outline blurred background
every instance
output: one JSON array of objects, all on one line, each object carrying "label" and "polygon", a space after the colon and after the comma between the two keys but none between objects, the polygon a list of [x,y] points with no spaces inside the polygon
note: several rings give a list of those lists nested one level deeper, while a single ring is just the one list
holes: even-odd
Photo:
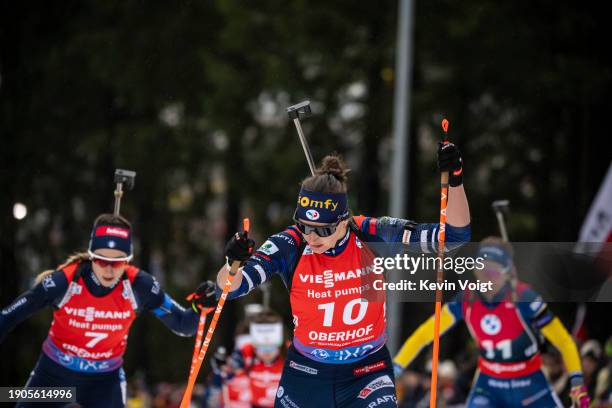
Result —
[{"label": "blurred background", "polygon": [[[125,194],[121,212],[135,224],[136,264],[156,276],[171,295],[180,300],[204,279],[212,279],[223,261],[223,245],[245,216],[251,217],[253,235],[258,244],[290,223],[299,183],[309,172],[286,107],[307,98],[312,101],[313,116],[303,122],[316,161],[334,150],[344,155],[351,169],[350,204],[353,212],[376,216],[390,214],[390,196],[397,184],[392,179],[394,104],[399,74],[397,70],[399,9],[397,1],[360,2],[339,0],[249,1],[63,1],[0,2],[0,304],[2,308],[30,286],[36,273],[59,264],[72,252],[85,249],[94,216],[112,210],[115,167],[136,170],[136,189]],[[608,132],[612,67],[607,36],[609,21],[603,6],[581,2],[540,0],[524,2],[469,1],[414,1],[404,49],[409,57],[408,102],[399,112],[407,118],[406,176],[400,180],[404,204],[394,215],[425,222],[437,222],[439,178],[434,161],[441,117],[450,119],[450,138],[463,151],[466,189],[471,206],[473,241],[498,232],[490,202],[501,197],[512,201],[509,234],[513,241],[575,241],[611,162]],[[150,315],[137,320],[132,331],[125,366],[129,378],[147,392],[186,381],[193,340],[176,337]],[[51,320],[51,310],[23,322],[0,346],[0,385],[23,385],[37,358]],[[261,291],[255,291],[245,299],[226,304],[214,342],[230,347],[245,303],[261,301]],[[608,303],[587,304],[583,337],[604,343],[612,331]],[[400,339],[405,337],[434,310],[432,304],[404,304]],[[467,331],[458,329],[441,344],[444,360],[465,349]],[[272,283],[270,305],[289,319],[288,296],[279,279]],[[574,325],[576,304],[551,305],[570,329]]]}]

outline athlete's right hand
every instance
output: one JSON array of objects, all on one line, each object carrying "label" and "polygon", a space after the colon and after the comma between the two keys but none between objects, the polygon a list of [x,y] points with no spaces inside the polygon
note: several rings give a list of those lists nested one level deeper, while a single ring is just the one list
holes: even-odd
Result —
[{"label": "athlete's right hand", "polygon": [[237,232],[228,242],[225,247],[225,255],[230,265],[235,261],[243,262],[250,258],[253,252],[255,246],[255,242],[251,239],[248,238],[248,233],[244,231],[242,232]]}]

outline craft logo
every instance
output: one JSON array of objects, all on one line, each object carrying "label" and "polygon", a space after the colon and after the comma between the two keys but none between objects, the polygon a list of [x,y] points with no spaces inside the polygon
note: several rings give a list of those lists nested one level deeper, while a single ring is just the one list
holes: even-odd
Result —
[{"label": "craft logo", "polygon": [[496,335],[501,331],[502,325],[501,321],[497,315],[491,314],[486,314],[481,320],[480,324],[481,328],[486,334],[491,335]]},{"label": "craft logo", "polygon": [[323,201],[317,200],[313,200],[306,196],[298,196],[298,203],[303,207],[311,207],[323,209],[323,208],[327,209],[331,209],[332,211],[336,210],[338,206],[338,202],[334,202],[330,199]]},{"label": "craft logo", "polygon": [[311,209],[307,211],[306,212],[306,216],[309,220],[313,220],[314,221],[320,218],[320,215],[318,211]]}]

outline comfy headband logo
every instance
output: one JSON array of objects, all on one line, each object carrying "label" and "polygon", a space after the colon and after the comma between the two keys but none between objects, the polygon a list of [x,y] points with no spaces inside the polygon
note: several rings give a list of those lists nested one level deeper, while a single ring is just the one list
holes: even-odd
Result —
[{"label": "comfy headband logo", "polygon": [[319,223],[325,223],[327,224],[336,223],[348,216],[348,199],[346,193],[331,193],[313,192],[302,188],[298,196],[297,205],[295,215],[296,219],[301,219],[307,221],[313,221]]},{"label": "comfy headband logo", "polygon": [[334,201],[330,199],[323,201],[311,199],[310,197],[300,195],[298,198],[298,202],[301,207],[310,207],[323,209],[323,208],[328,210],[335,211],[337,208],[339,203]]}]

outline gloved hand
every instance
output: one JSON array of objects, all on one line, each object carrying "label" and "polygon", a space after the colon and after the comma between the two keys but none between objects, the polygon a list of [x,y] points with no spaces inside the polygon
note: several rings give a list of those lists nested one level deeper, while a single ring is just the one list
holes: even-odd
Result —
[{"label": "gloved hand", "polygon": [[215,292],[216,287],[215,283],[209,280],[201,283],[196,290],[196,291],[187,296],[185,300],[191,301],[192,307],[195,311],[199,313],[199,309],[215,308],[217,303]]},{"label": "gloved hand", "polygon": [[251,239],[248,238],[248,233],[244,231],[242,232],[237,232],[228,242],[225,247],[225,255],[230,265],[235,261],[240,261],[241,263],[249,259],[253,252],[255,246],[255,242]]},{"label": "gloved hand", "polygon": [[449,185],[453,187],[460,186],[463,182],[463,167],[462,169],[463,162],[461,153],[457,146],[449,142],[446,143],[438,142],[437,165],[439,170],[442,172],[449,171]]},{"label": "gloved hand", "polygon": [[577,385],[571,388],[570,394],[574,407],[583,408],[588,408],[590,403],[590,402],[586,387],[583,385]]}]

